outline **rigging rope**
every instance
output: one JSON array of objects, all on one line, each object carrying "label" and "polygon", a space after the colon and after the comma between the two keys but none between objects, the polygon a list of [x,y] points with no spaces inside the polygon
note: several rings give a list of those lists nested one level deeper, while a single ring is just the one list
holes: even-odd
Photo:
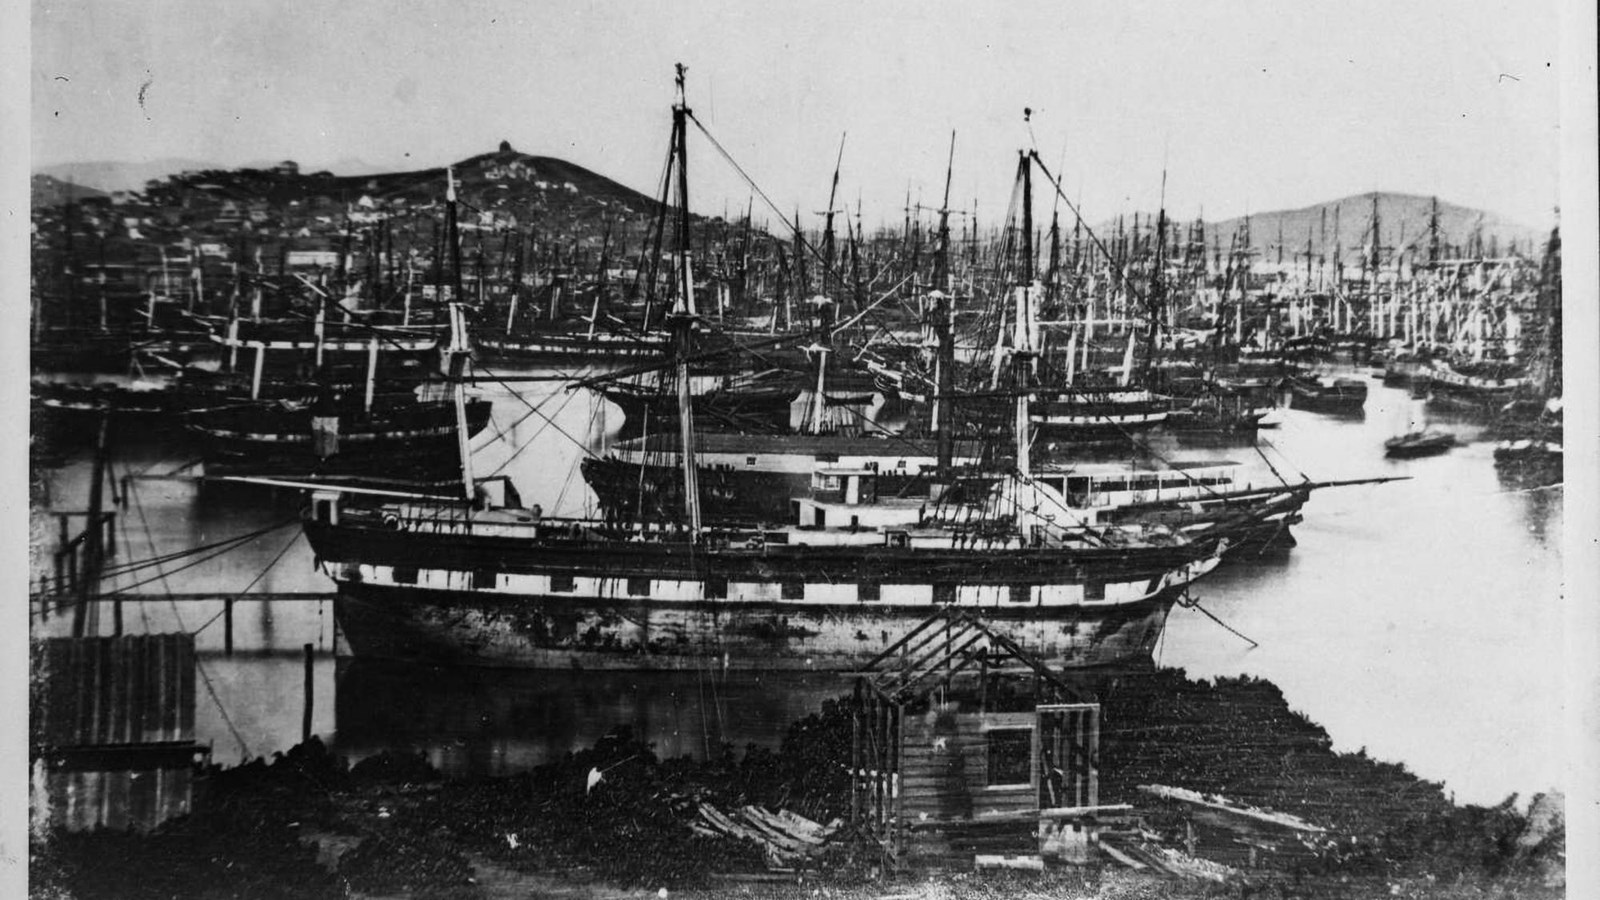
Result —
[{"label": "rigging rope", "polygon": [[211,618],[190,633],[197,636],[210,625],[227,612],[227,604],[238,600],[247,594],[269,572],[304,535],[303,530],[296,532],[265,567],[241,590],[231,598],[226,598],[224,608]]},{"label": "rigging rope", "polygon": [[[197,654],[194,660],[195,671],[200,675],[207,692],[222,718],[231,735],[238,744],[245,759],[250,756],[248,746],[219,698],[211,679]],[[173,595],[170,585],[167,580],[167,573],[158,565],[158,576],[175,620],[183,631],[188,631]],[[126,494],[132,502],[138,514],[152,553],[155,553],[154,538],[137,492],[131,488]]]},{"label": "rigging rope", "polygon": [[[586,442],[578,440],[554,421],[551,417],[544,414],[538,407],[527,400],[519,391],[511,390],[512,395],[529,408],[531,414],[537,415],[560,434],[582,450],[584,454],[591,457],[598,458],[597,454],[589,448]],[[474,361],[473,366],[474,371],[483,371],[491,378],[510,388],[501,377],[490,370]],[[556,395],[552,394],[546,397],[546,403]],[[564,401],[562,408],[566,407]]]}]

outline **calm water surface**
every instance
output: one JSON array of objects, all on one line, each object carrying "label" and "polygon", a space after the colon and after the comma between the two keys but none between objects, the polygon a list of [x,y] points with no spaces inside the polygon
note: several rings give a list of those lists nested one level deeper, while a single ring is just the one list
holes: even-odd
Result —
[{"label": "calm water surface", "polygon": [[[1151,447],[1167,459],[1233,459],[1248,465],[1257,484],[1272,478],[1270,468],[1319,480],[1399,475],[1411,480],[1318,491],[1307,506],[1294,551],[1223,567],[1194,589],[1202,607],[1258,644],[1254,648],[1195,609],[1174,609],[1157,660],[1200,678],[1250,673],[1281,686],[1291,706],[1327,728],[1339,750],[1361,749],[1445,784],[1463,802],[1493,803],[1514,791],[1526,794],[1561,784],[1561,488],[1526,490],[1500,483],[1479,423],[1434,415],[1426,424],[1454,431],[1465,444],[1438,458],[1386,461],[1381,443],[1422,419],[1421,404],[1373,382],[1363,418],[1349,419],[1283,409],[1281,428],[1262,432],[1261,446],[1191,446],[1157,435]],[[197,630],[201,661],[196,728],[221,763],[283,750],[299,740],[304,696],[302,647],[314,647],[313,730],[354,759],[389,748],[419,750],[454,775],[515,772],[589,743],[615,724],[630,724],[664,755],[713,752],[724,743],[776,743],[786,725],[846,690],[845,682],[821,675],[733,676],[716,669],[662,676],[438,670],[335,659],[332,609],[326,601],[240,601],[233,610],[234,654],[224,655],[223,603],[167,595],[329,592],[293,519],[299,500],[289,492],[149,478],[176,470],[195,456],[181,435],[128,429],[119,439],[115,475],[131,476],[119,514],[122,563],[263,531],[261,535],[213,559],[187,558],[121,575],[115,583],[159,598],[124,606],[127,631]],[[584,514],[594,504],[577,465],[621,426],[620,412],[586,391],[567,391],[557,381],[479,388],[496,403],[492,423],[474,443],[477,475],[512,475],[525,500],[558,515]],[[46,476],[50,504],[59,509],[84,508],[89,467],[80,453]],[[50,546],[54,524],[39,522],[35,545]],[[60,633],[67,620],[36,621],[36,633]]]}]

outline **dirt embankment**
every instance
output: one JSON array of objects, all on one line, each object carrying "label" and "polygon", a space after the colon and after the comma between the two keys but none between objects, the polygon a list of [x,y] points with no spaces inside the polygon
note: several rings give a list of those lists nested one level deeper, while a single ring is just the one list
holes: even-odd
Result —
[{"label": "dirt embankment", "polygon": [[[664,760],[623,733],[558,762],[509,778],[445,782],[421,759],[383,754],[347,768],[315,740],[277,759],[210,773],[190,815],[149,834],[52,835],[34,845],[30,869],[35,896],[89,898],[253,897],[318,898],[365,896],[477,899],[506,895],[506,879],[570,887],[580,895],[601,896],[613,888],[638,896],[659,891],[748,896],[752,883],[727,881],[721,874],[764,872],[764,853],[750,842],[695,833],[690,826],[701,801],[729,810],[747,804],[790,810],[820,822],[848,816],[850,720],[843,706],[834,705],[792,726],[778,752],[751,747],[710,761]],[[1548,800],[1525,816],[1510,802],[1491,808],[1452,806],[1438,786],[1362,754],[1335,754],[1324,730],[1289,710],[1274,685],[1249,678],[1193,683],[1175,672],[1155,672],[1105,687],[1102,802],[1140,802],[1133,787],[1150,782],[1180,786],[1300,816],[1330,829],[1330,837],[1306,855],[1219,887],[1164,883],[1114,870],[994,875],[886,876],[874,849],[845,827],[817,869],[753,885],[761,896],[868,898],[907,893],[917,896],[1187,897],[1192,896],[1562,896],[1548,878],[1563,849],[1559,820]],[[1167,834],[1179,827],[1167,812],[1151,811],[1150,828]]]}]

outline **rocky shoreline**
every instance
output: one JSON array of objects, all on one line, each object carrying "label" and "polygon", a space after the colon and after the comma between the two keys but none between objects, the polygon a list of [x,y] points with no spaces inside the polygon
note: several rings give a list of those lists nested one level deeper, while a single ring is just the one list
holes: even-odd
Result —
[{"label": "rocky shoreline", "polygon": [[1182,846],[1182,825],[1173,812],[1138,796],[1138,784],[1163,783],[1293,815],[1327,828],[1327,836],[1294,854],[1235,869],[1221,880],[1180,880],[1108,866],[974,874],[970,859],[953,859],[943,872],[886,872],[878,853],[845,823],[805,865],[774,873],[759,845],[696,827],[698,807],[784,809],[816,822],[848,819],[850,716],[838,702],[791,726],[778,750],[729,747],[714,760],[659,759],[651,748],[620,731],[558,762],[514,777],[445,781],[420,758],[385,753],[348,766],[315,738],[276,758],[206,773],[190,815],[150,833],[35,834],[30,859],[30,896],[51,898],[334,897],[478,898],[542,895],[591,897],[659,895],[882,898],[971,896],[1138,897],[1561,897],[1564,836],[1560,795],[1540,795],[1523,811],[1514,797],[1494,807],[1454,806],[1440,786],[1361,753],[1335,753],[1325,730],[1289,709],[1275,685],[1251,678],[1190,681],[1177,671],[1161,670],[1120,679],[1101,690],[1108,699],[1101,744],[1102,802],[1134,802],[1149,837]]}]

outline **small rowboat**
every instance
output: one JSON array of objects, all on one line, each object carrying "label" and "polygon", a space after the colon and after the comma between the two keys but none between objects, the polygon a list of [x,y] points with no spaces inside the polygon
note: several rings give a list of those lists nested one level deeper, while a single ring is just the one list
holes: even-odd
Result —
[{"label": "small rowboat", "polygon": [[1448,432],[1433,430],[1413,432],[1387,440],[1385,444],[1385,456],[1393,458],[1407,458],[1441,454],[1448,450],[1456,444],[1456,437]]}]

